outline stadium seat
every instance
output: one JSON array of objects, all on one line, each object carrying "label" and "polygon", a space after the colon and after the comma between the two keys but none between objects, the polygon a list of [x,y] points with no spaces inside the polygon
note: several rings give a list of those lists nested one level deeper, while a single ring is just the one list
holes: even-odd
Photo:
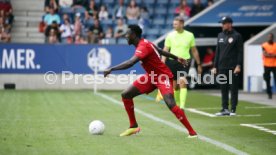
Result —
[{"label": "stadium seat", "polygon": [[167,34],[166,33],[171,31],[173,29],[161,29],[160,32],[161,35]]},{"label": "stadium seat", "polygon": [[156,28],[152,29],[148,29],[146,32],[147,37],[148,36],[152,35],[156,36],[159,35],[160,30],[158,29],[154,29]]},{"label": "stadium seat", "polygon": [[74,12],[75,11],[71,8],[60,8],[60,13],[63,14],[73,14]]},{"label": "stadium seat", "polygon": [[168,14],[170,15],[174,15],[175,11],[175,10],[177,6],[170,6],[168,9]]},{"label": "stadium seat", "polygon": [[155,10],[155,14],[156,16],[160,16],[164,18],[164,15],[165,17],[167,13],[167,9],[164,7],[159,7],[161,8],[156,8]]},{"label": "stadium seat", "polygon": [[116,39],[114,38],[108,38],[107,41],[108,39],[108,44],[116,44]]},{"label": "stadium seat", "polygon": [[118,44],[128,44],[127,40],[123,38],[119,38],[118,40]]},{"label": "stadium seat", "polygon": [[132,19],[130,20],[128,20],[127,23],[129,25],[134,24],[138,24],[138,20]]},{"label": "stadium seat", "polygon": [[159,10],[159,7],[167,7],[168,5],[169,0],[160,0],[158,1],[157,1],[156,6]]},{"label": "stadium seat", "polygon": [[113,26],[113,20],[112,19],[108,19],[106,20],[102,20],[101,23],[103,25]]},{"label": "stadium seat", "polygon": [[89,27],[93,25],[94,23],[94,21],[91,17],[91,19],[84,21],[84,25],[85,27]]},{"label": "stadium seat", "polygon": [[166,21],[166,25],[172,25],[174,18],[174,16],[170,16],[168,17],[167,17]]},{"label": "stadium seat", "polygon": [[162,27],[164,24],[165,26],[165,19],[163,18],[157,18],[153,19],[152,25],[153,24],[154,25],[158,25]]},{"label": "stadium seat", "polygon": [[144,3],[150,10],[151,7],[152,9],[155,3],[155,0],[145,0]]},{"label": "stadium seat", "polygon": [[106,5],[107,4],[114,4],[114,0],[102,0],[102,4]]},{"label": "stadium seat", "polygon": [[79,7],[81,8],[75,8],[74,12],[75,10],[75,13],[79,13],[84,14],[86,11],[87,10],[83,7]]}]

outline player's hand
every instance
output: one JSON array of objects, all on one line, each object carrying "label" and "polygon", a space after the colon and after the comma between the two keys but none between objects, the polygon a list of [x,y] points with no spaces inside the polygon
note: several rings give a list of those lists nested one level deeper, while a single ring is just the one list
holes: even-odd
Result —
[{"label": "player's hand", "polygon": [[108,69],[104,71],[104,77],[108,77],[106,76],[109,75],[111,73],[111,69]]},{"label": "player's hand", "polygon": [[211,71],[211,73],[216,74],[217,74],[217,69],[216,68],[212,68]]},{"label": "player's hand", "polygon": [[188,66],[188,60],[186,60],[182,58],[178,58],[177,61],[185,66]]},{"label": "player's hand", "polygon": [[240,66],[236,66],[234,70],[234,74],[239,74],[241,71],[241,67]]},{"label": "player's hand", "polygon": [[202,72],[202,67],[203,66],[199,65],[198,64],[197,69],[198,74],[201,74]]}]

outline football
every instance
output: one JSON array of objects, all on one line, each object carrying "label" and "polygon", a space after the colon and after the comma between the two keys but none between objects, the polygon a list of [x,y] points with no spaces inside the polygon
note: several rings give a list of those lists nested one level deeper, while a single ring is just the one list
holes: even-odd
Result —
[{"label": "football", "polygon": [[96,120],[92,121],[89,125],[89,132],[93,135],[102,135],[104,133],[105,127],[104,123],[101,121],[99,120]]}]

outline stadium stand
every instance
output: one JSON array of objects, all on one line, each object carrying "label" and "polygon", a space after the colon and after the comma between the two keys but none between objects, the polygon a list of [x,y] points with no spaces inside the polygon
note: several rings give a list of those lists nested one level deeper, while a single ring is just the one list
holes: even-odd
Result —
[{"label": "stadium stand", "polygon": [[[145,30],[144,36],[153,40],[172,29],[172,22],[174,17],[182,14],[178,14],[179,10],[181,11],[181,7],[179,8],[180,4],[185,3],[191,8],[193,3],[199,0],[164,0],[160,1],[156,0],[134,0],[139,8],[139,18],[127,19],[127,8],[132,0],[75,0],[70,1],[66,0],[57,1],[53,0],[40,0],[36,1],[26,0],[10,0],[14,6],[15,20],[15,25],[11,35],[15,36],[12,40],[12,42],[31,43],[43,43],[48,40],[44,36],[43,32],[39,34],[39,27],[41,32],[46,29],[45,25],[42,22],[52,6],[54,10],[56,10],[61,19],[66,13],[70,18],[71,24],[75,24],[75,17],[77,13],[80,13],[81,26],[82,30],[80,36],[87,40],[89,29],[94,23],[94,19],[99,18],[99,12],[101,7],[106,7],[108,12],[108,18],[100,19],[100,24],[105,32],[110,27],[115,28],[117,22],[115,17],[119,7],[118,5],[120,1],[122,1],[123,5],[122,16],[127,24],[138,24]],[[207,6],[208,2],[207,0],[198,1],[203,7]],[[184,16],[187,20],[189,18],[189,14]],[[105,44],[109,41],[104,40]],[[174,11],[178,8],[178,12]],[[59,42],[61,42],[61,38],[59,38]],[[109,42],[113,44],[113,40]],[[102,44],[101,40],[98,44]],[[80,34],[74,34],[74,36]],[[61,26],[63,21],[62,21],[60,25]]]}]

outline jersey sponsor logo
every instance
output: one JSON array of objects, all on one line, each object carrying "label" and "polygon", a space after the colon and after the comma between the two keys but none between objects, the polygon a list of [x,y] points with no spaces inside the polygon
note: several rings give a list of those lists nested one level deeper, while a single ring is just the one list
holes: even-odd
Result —
[{"label": "jersey sponsor logo", "polygon": [[142,53],[142,51],[137,50],[134,52],[141,53]]},{"label": "jersey sponsor logo", "polygon": [[233,42],[233,38],[231,36],[228,40],[229,43],[232,43]]},{"label": "jersey sponsor logo", "polygon": [[222,39],[221,37],[218,42],[223,43],[224,41],[223,37]]}]

